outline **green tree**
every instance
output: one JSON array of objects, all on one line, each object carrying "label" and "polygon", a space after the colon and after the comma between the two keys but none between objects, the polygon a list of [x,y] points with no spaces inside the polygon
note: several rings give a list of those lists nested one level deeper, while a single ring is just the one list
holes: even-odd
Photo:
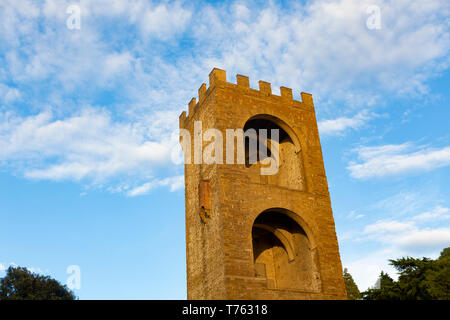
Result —
[{"label": "green tree", "polygon": [[347,296],[349,300],[356,300],[361,298],[361,295],[359,290],[351,275],[348,271],[347,268],[344,268],[343,275],[347,293]]},{"label": "green tree", "polygon": [[390,264],[396,268],[399,274],[399,278],[397,282],[403,299],[408,300],[429,300],[433,298],[428,291],[428,286],[426,281],[426,276],[429,271],[433,269],[433,260],[427,258],[417,259],[411,257],[407,257],[396,260],[390,260]]},{"label": "green tree", "polygon": [[387,273],[381,272],[379,278],[375,287],[371,288],[361,294],[364,300],[401,300],[401,295],[397,284]]},{"label": "green tree", "polygon": [[67,287],[62,285],[57,281],[48,276],[44,276],[33,273],[22,267],[14,267],[10,266],[8,269],[4,278],[0,279],[0,300],[72,300],[76,299],[75,295]]},{"label": "green tree", "polygon": [[439,258],[435,260],[427,258],[418,259],[410,257],[403,258],[395,260],[390,260],[390,264],[398,271],[399,275],[398,281],[394,281],[385,273],[381,272],[378,288],[372,288],[362,293],[363,299],[370,300],[450,300],[450,248],[445,248],[441,253]]},{"label": "green tree", "polygon": [[434,260],[433,268],[429,270],[425,276],[425,280],[424,281],[427,287],[428,293],[432,299],[441,300],[450,300],[450,247],[444,249],[441,253],[439,258],[435,262]]}]

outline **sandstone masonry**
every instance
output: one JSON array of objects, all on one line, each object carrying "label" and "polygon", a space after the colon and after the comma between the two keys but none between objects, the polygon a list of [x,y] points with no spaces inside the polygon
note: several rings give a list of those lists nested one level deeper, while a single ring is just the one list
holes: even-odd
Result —
[{"label": "sandstone masonry", "polygon": [[198,102],[194,97],[189,104],[189,116],[184,111],[180,117],[180,127],[188,130],[194,138],[194,121],[202,121],[202,131],[211,128],[219,129],[225,135],[225,129],[241,128],[246,129],[280,129],[279,159],[279,169],[276,175],[266,176],[260,174],[261,161],[254,164],[185,164],[185,187],[188,299],[345,299],[346,295],[338,246],[324,166],[312,96],[301,92],[302,101],[294,101],[291,88],[280,87],[281,96],[272,94],[270,83],[259,81],[259,91],[249,87],[249,78],[237,75],[237,84],[227,82],[225,70],[213,69],[209,76],[209,88],[204,84],[198,89]]}]

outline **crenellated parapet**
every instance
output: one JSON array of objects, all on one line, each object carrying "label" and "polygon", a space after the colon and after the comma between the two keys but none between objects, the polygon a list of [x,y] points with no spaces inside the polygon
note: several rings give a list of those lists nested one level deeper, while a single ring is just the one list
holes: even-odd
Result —
[{"label": "crenellated parapet", "polygon": [[250,82],[248,77],[243,75],[236,75],[236,83],[227,82],[226,77],[226,70],[215,68],[209,73],[209,88],[204,82],[198,90],[198,101],[195,97],[191,99],[188,105],[188,115],[184,110],[180,116],[180,128],[184,128],[186,121],[192,118],[198,108],[206,98],[211,89],[221,82],[229,84],[245,90],[249,90],[253,92],[257,92],[265,97],[271,97],[275,99],[281,99],[285,102],[290,100],[295,105],[304,107],[305,108],[313,110],[313,102],[312,95],[301,91],[301,101],[295,100],[293,97],[292,89],[282,86],[280,88],[280,95],[276,95],[272,93],[271,83],[260,80],[258,89],[250,88]]}]

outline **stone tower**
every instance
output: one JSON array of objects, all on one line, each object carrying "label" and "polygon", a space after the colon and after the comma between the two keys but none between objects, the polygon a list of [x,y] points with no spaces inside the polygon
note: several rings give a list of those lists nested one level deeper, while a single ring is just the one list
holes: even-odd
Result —
[{"label": "stone tower", "polygon": [[[249,88],[249,78],[237,74],[237,84],[226,82],[226,71],[214,68],[209,76],[209,88],[204,83],[198,90],[198,103],[194,97],[189,104],[189,116],[184,111],[180,117],[180,128],[189,133],[193,143],[185,150],[185,187],[188,299],[345,299],[346,295],[338,246],[320,143],[312,96],[301,92],[301,101],[293,100],[292,89],[280,87],[281,96],[272,94],[270,82],[259,81],[259,90]],[[227,138],[226,129],[255,129],[256,133],[263,129],[279,129],[279,164],[277,174],[263,176],[260,169],[264,166],[263,158],[252,164],[248,163],[250,139],[244,135],[245,163],[233,164],[220,161],[199,164],[202,158],[195,145],[197,141],[204,149],[216,139],[208,139],[204,134],[211,128],[218,129]],[[236,143],[236,152],[230,156],[237,158],[239,135],[231,138],[231,143]],[[214,155],[221,159],[229,156],[224,150],[222,154],[216,150]]]}]

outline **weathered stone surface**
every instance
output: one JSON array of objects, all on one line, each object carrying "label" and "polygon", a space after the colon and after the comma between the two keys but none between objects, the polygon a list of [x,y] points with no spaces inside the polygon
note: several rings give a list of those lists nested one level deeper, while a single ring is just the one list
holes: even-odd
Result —
[{"label": "weathered stone surface", "polygon": [[236,84],[226,82],[226,72],[215,68],[210,75],[210,87],[201,86],[198,104],[194,98],[189,105],[189,115],[181,114],[180,127],[188,130],[194,138],[194,121],[202,121],[202,131],[217,127],[226,138],[226,129],[264,126],[271,122],[285,133],[286,141],[280,141],[280,168],[277,174],[272,176],[260,176],[260,163],[252,164],[222,164],[185,164],[185,186],[188,299],[345,299],[346,295],[339,252],[312,97],[309,93],[301,93],[302,101],[292,100],[292,89],[282,87],[280,96],[272,95],[270,83],[260,81],[260,90],[249,89],[247,77],[238,75]]}]

